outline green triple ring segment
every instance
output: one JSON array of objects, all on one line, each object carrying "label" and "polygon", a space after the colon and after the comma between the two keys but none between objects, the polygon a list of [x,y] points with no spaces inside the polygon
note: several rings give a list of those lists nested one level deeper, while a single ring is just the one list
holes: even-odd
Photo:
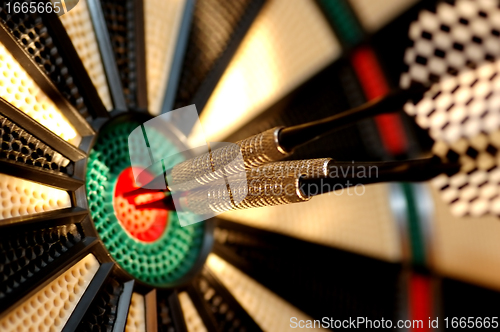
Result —
[{"label": "green triple ring segment", "polygon": [[[154,242],[144,242],[136,240],[127,233],[118,220],[113,207],[114,190],[118,177],[123,170],[130,166],[128,135],[141,124],[133,122],[111,123],[102,130],[88,158],[86,190],[90,213],[96,228],[104,244],[111,255],[120,266],[132,276],[145,283],[158,287],[175,282],[184,276],[194,266],[200,252],[204,233],[204,227],[203,222],[181,227],[175,211],[169,211],[168,222],[165,232]],[[180,160],[169,160],[172,164],[183,160],[176,147],[159,132],[148,132],[149,147],[154,151],[168,155],[176,154]],[[148,151],[140,148],[136,148],[137,153],[143,153],[145,161],[149,160]],[[165,167],[169,168],[175,165],[166,164]],[[147,164],[137,166],[147,168]]]}]

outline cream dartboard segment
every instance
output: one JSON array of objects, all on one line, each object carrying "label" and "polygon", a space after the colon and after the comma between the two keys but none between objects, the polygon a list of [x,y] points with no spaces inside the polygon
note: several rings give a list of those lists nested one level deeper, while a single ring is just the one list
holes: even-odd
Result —
[{"label": "cream dartboard segment", "polygon": [[186,325],[188,332],[206,332],[208,331],[205,326],[203,322],[192,301],[187,292],[181,292],[178,296],[181,307],[183,311]]},{"label": "cream dartboard segment", "polygon": [[298,0],[293,7],[285,0],[271,0],[265,5],[248,32],[210,98],[201,117],[201,123],[206,136],[205,138],[200,128],[194,128],[191,140],[198,143],[205,140],[220,141],[231,134],[233,130],[260,113],[271,104],[288,93],[337,58],[340,50],[338,42],[316,4],[307,0]]},{"label": "cream dartboard segment", "polygon": [[[346,190],[318,196],[308,202],[283,206],[274,206],[249,210],[235,210],[224,213],[221,217],[235,222],[304,240],[354,252],[388,261],[400,261],[402,257],[398,225],[395,214],[393,213],[390,198],[390,186],[385,184],[366,185],[364,195],[349,194]],[[308,216],[314,213],[318,217],[312,223]],[[359,205],[365,207],[360,210]]]},{"label": "cream dartboard segment", "polygon": [[28,115],[55,134],[77,146],[81,140],[80,136],[52,101],[38,86],[5,47],[4,45],[0,43],[0,69],[2,74],[0,77],[0,97]]},{"label": "cream dartboard segment", "polygon": [[132,296],[125,329],[126,332],[146,332],[146,320],[145,303],[145,299],[143,295],[133,292]]},{"label": "cream dartboard segment", "polygon": [[66,191],[60,190],[19,178],[3,174],[0,174],[0,192],[2,204],[0,208],[1,214],[1,219],[5,219],[20,216],[29,215],[42,212],[66,208],[71,206],[71,200],[69,195]]},{"label": "cream dartboard segment", "polygon": [[452,214],[448,205],[440,198],[441,194],[437,188],[430,186],[434,200],[434,212],[432,222],[434,226],[431,245],[432,251],[432,267],[441,274],[449,277],[479,284],[495,289],[500,289],[500,283],[497,276],[500,272],[500,243],[496,240],[500,231],[500,224],[496,216],[486,216],[479,218],[473,216],[457,217]]},{"label": "cream dartboard segment", "polygon": [[174,0],[170,1],[156,0],[144,0],[145,24],[146,50],[146,61],[148,92],[148,104],[150,112],[155,115],[160,113],[163,100],[162,99],[164,91],[166,90],[173,57],[175,49],[183,11],[186,4],[186,0]]},{"label": "cream dartboard segment", "polygon": [[384,26],[398,15],[406,10],[412,5],[418,2],[417,0],[396,0],[392,1],[380,0],[349,0],[350,3],[360,20],[360,22],[367,31],[374,32]]},{"label": "cream dartboard segment", "polygon": [[43,332],[47,331],[61,331],[95,275],[100,265],[94,255],[88,253],[88,255],[40,290],[29,299],[12,311],[0,321],[0,325],[4,331],[28,331],[30,330]]}]

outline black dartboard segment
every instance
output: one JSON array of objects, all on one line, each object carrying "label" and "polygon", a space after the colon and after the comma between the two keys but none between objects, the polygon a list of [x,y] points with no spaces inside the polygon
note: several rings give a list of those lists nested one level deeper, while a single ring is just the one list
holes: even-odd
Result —
[{"label": "black dartboard segment", "polygon": [[158,328],[158,332],[186,332],[187,330],[184,317],[180,305],[177,291],[164,291],[166,290],[157,292],[157,310]]},{"label": "black dartboard segment", "polygon": [[191,298],[197,307],[198,311],[206,326],[218,331],[259,331],[261,329],[225,287],[221,283],[209,268],[205,267],[200,275],[194,278],[188,290]]},{"label": "black dartboard segment", "polygon": [[82,332],[87,331],[91,332],[98,331],[112,331],[117,315],[117,311],[119,298],[123,290],[123,285],[120,281],[116,280],[112,277],[109,277],[105,282],[101,289],[92,303],[89,309],[83,318],[78,327],[77,331]]},{"label": "black dartboard segment", "polygon": [[74,163],[49,147],[34,136],[4,116],[0,115],[0,158],[14,161],[28,165],[53,170],[72,175],[74,168]]},{"label": "black dartboard segment", "polygon": [[195,103],[199,112],[203,109],[217,83],[253,20],[266,0],[198,0],[196,3],[186,52],[174,107],[175,109]]},{"label": "black dartboard segment", "polygon": [[126,0],[101,0],[102,9],[104,16],[115,58],[116,63],[120,77],[124,95],[128,107],[134,109],[145,109],[147,105],[145,70],[145,64],[143,26],[143,12],[142,1]]},{"label": "black dartboard segment", "polygon": [[313,318],[332,317],[336,319],[347,319],[352,316],[367,317],[371,319],[388,319],[395,318],[400,309],[400,265],[380,261],[340,250],[319,245],[278,234],[219,219],[214,235],[216,242],[214,246],[214,253],[244,272]]},{"label": "black dartboard segment", "polygon": [[40,280],[40,276],[51,272],[61,266],[60,257],[77,244],[82,242],[85,237],[77,225],[70,225],[60,226],[26,232],[19,231],[13,234],[5,234],[0,237],[0,296],[1,302],[0,309],[4,309],[14,301],[16,300],[19,295],[26,291],[26,287],[31,286]]}]

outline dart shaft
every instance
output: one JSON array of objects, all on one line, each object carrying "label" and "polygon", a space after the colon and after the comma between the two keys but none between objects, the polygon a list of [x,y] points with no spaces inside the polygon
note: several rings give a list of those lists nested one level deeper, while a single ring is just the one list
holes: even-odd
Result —
[{"label": "dart shaft", "polygon": [[344,111],[335,115],[314,121],[284,128],[279,133],[279,142],[281,147],[287,151],[292,151],[299,146],[310,142],[322,136],[361,120],[377,115],[400,111],[403,107],[410,99],[419,100],[428,89],[425,85],[416,85],[408,89],[401,89],[395,90],[385,96],[366,103],[358,107]]},{"label": "dart shaft", "polygon": [[227,183],[223,181],[188,192],[179,200],[183,208],[198,214],[218,213],[236,209],[245,209],[259,207],[281,205],[306,201],[310,198],[303,195],[299,188],[299,180],[301,176],[312,177],[326,177],[328,173],[328,166],[331,160],[330,158],[320,158],[320,159],[289,161],[270,163],[258,168],[253,168],[245,172],[243,178],[229,178]]}]

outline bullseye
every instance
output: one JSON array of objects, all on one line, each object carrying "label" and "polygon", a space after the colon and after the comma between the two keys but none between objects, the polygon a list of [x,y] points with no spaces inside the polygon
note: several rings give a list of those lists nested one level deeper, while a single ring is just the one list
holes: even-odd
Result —
[{"label": "bullseye", "polygon": [[[113,204],[116,216],[119,222],[129,235],[135,239],[145,242],[152,242],[160,238],[166,228],[168,220],[168,210],[165,208],[140,208],[140,205],[159,200],[165,197],[163,193],[156,193],[146,194],[124,197],[124,194],[138,188],[134,179],[134,170],[137,174],[144,169],[129,167],[122,171],[117,180],[114,195]],[[153,176],[143,171],[140,177],[144,176],[144,181],[151,181]]]},{"label": "bullseye", "polygon": [[[142,282],[159,287],[170,287],[184,278],[197,262],[205,234],[203,223],[197,223],[187,226],[181,226],[178,215],[173,205],[164,199],[168,193],[146,190],[138,190],[133,174],[141,174],[139,183],[144,185],[154,179],[153,172],[149,172],[149,151],[138,141],[129,142],[129,136],[141,123],[120,118],[109,123],[102,128],[88,158],[86,191],[92,220],[99,235],[111,256],[124,271]],[[151,149],[160,155],[174,154],[179,156],[177,160],[169,160],[164,164],[167,169],[184,160],[171,139],[161,132],[153,130],[148,135],[148,142]],[[137,163],[131,166],[129,150],[138,155]]]}]

